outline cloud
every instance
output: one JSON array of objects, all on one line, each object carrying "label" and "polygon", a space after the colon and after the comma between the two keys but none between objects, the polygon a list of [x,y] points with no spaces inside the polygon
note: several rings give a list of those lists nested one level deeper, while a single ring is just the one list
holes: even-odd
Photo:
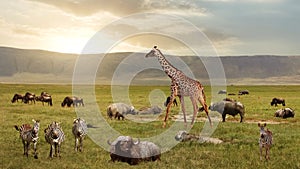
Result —
[{"label": "cloud", "polygon": [[246,3],[250,2],[257,3],[276,3],[285,1],[283,0],[201,0],[204,2],[231,2],[238,3],[236,2],[242,3]]},{"label": "cloud", "polygon": [[78,16],[87,16],[92,15],[98,12],[105,11],[115,13],[119,15],[123,14],[127,14],[132,12],[135,11],[140,8],[142,1],[136,0],[125,1],[119,0],[89,0],[80,1],[74,0],[67,1],[61,0],[63,1],[43,0],[29,0],[32,1],[39,2],[53,6],[62,10],[66,12],[74,14]]},{"label": "cloud", "polygon": [[14,33],[21,34],[21,35],[34,36],[39,36],[40,34],[39,35],[39,31],[36,30],[27,26],[21,25],[18,26],[12,29]]},{"label": "cloud", "polygon": [[[0,1],[0,5],[5,7],[0,12],[0,45],[11,46],[25,48],[40,48],[57,51],[62,51],[62,48],[68,48],[73,41],[76,42],[73,49],[79,48],[94,35],[102,29],[117,21],[133,14],[151,12],[157,14],[165,14],[185,19],[193,24],[202,31],[216,47],[220,51],[226,54],[245,53],[263,53],[265,49],[268,52],[273,50],[280,54],[299,53],[299,22],[296,22],[299,15],[299,2],[295,0],[245,0],[241,1],[237,0],[201,0],[197,1],[183,0],[61,0],[57,1],[49,0],[18,0],[14,1]],[[171,51],[176,49],[180,50],[183,45],[174,38],[167,38],[162,35],[158,36],[150,36],[147,32],[159,32],[160,30],[167,34],[183,36],[192,41],[196,41],[192,45],[199,46],[199,39],[196,32],[186,28],[184,24],[163,18],[147,18],[147,16],[141,16],[117,25],[112,26],[100,39],[102,44],[107,44],[106,40],[110,40],[118,34],[131,34],[135,36],[135,32],[140,32],[145,30],[146,34],[140,37],[132,37],[121,42],[119,49],[142,50],[156,44]],[[141,22],[146,19],[149,22]],[[281,48],[277,47],[282,44]]]},{"label": "cloud", "polygon": [[42,0],[28,0],[31,1],[38,2],[50,5],[60,9],[66,12],[71,13],[78,16],[89,16],[95,14],[99,12],[107,12],[119,16],[129,15],[131,14],[143,12],[164,12],[173,13],[181,15],[188,14],[186,13],[193,14],[197,14],[195,15],[203,14],[207,12],[205,8],[201,8],[198,4],[192,1],[186,0],[126,0],[128,1],[122,0],[88,0],[80,1],[74,0],[64,1]]},{"label": "cloud", "polygon": [[[39,36],[39,29],[31,27],[27,25],[18,24],[14,24],[7,22],[8,21],[1,17],[0,18],[0,24],[1,28],[0,30],[1,32],[5,32],[7,34],[11,33],[16,34],[28,36]],[[16,36],[15,34],[14,36]]]}]

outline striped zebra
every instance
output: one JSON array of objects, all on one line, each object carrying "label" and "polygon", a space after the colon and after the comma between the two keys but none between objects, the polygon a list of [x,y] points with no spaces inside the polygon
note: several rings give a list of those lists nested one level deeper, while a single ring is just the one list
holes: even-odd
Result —
[{"label": "striped zebra", "polygon": [[85,136],[87,133],[87,127],[86,123],[84,119],[78,118],[79,119],[74,119],[73,123],[72,132],[75,138],[75,148],[74,146],[75,151],[79,151],[78,150],[81,152],[83,148],[83,140]]},{"label": "striped zebra", "polygon": [[20,135],[20,137],[22,140],[23,145],[24,149],[24,156],[25,154],[28,158],[28,152],[30,148],[30,143],[33,142],[34,148],[34,158],[37,159],[38,159],[37,150],[37,143],[39,136],[38,138],[38,134],[40,126],[40,121],[38,120],[35,121],[34,119],[32,120],[34,123],[32,128],[30,125],[31,124],[23,124],[23,125],[19,127],[16,125],[14,126],[17,131],[19,131]]},{"label": "striped zebra", "polygon": [[258,124],[258,127],[260,127],[260,136],[259,140],[260,154],[260,160],[262,160],[262,150],[264,147],[266,152],[265,157],[266,160],[268,160],[270,159],[269,153],[270,155],[270,149],[272,145],[272,133],[271,131],[267,129],[268,130],[263,129],[266,127],[266,123],[265,122],[262,126],[259,122]]},{"label": "striped zebra", "polygon": [[59,123],[55,121],[48,125],[48,127],[44,130],[45,136],[45,138],[46,142],[50,144],[50,152],[49,157],[52,158],[53,158],[53,148],[55,151],[55,156],[61,157],[60,156],[60,147],[62,142],[64,141],[65,137],[64,133],[62,129],[62,128]]}]

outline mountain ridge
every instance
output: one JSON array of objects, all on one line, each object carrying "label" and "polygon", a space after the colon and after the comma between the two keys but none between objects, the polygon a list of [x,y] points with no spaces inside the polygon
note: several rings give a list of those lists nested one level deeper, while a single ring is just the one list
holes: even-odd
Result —
[{"label": "mountain ridge", "polygon": [[[160,84],[170,84],[169,79],[159,67],[157,60],[143,60],[145,55],[144,53],[123,52],[119,53],[97,54],[77,55],[79,54],[62,53],[33,49],[22,49],[6,47],[0,47],[0,82],[12,82],[29,83],[36,82],[51,83],[55,82],[60,83],[72,83],[74,69],[79,57],[90,57],[92,59],[98,57],[103,57],[99,66],[95,78],[98,83],[109,84],[119,67],[125,66],[125,71],[121,72],[119,76],[135,73],[132,83],[142,84],[150,82],[155,84],[155,80]],[[270,83],[274,83],[274,79],[278,80],[280,84],[285,82],[280,82],[280,77],[288,83],[297,84],[298,80],[294,78],[300,76],[300,56],[294,56],[260,55],[250,56],[244,55],[242,56],[224,56],[218,57],[221,61],[223,65],[225,74],[228,82],[235,84],[251,79],[250,81],[254,83],[259,81],[260,84],[265,81],[266,85],[270,79]],[[200,79],[206,83],[209,83],[209,77],[202,59],[208,60],[214,62],[215,57],[176,56],[169,56],[165,56],[172,61],[176,61],[174,66],[179,66],[180,70],[186,71],[190,70],[196,79]],[[145,69],[138,72],[133,68],[146,63]],[[156,65],[158,68],[147,68],[147,63]],[[129,58],[134,58],[133,63]]]}]

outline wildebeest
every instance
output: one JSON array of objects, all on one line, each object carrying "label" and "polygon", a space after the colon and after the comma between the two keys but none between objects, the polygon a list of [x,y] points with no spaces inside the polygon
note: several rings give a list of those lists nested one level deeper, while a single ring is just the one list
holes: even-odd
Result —
[{"label": "wildebeest", "polygon": [[281,105],[285,106],[285,99],[281,98],[273,98],[270,104],[271,104],[271,106],[275,105],[276,108],[277,106],[277,104],[283,104]]},{"label": "wildebeest", "polygon": [[66,104],[68,108],[69,107],[72,105],[73,105],[73,101],[72,97],[67,96],[67,98],[66,96],[61,104],[61,105],[63,108]]},{"label": "wildebeest", "polygon": [[112,143],[111,144],[108,140],[107,143],[111,146],[110,151],[111,160],[114,162],[115,161],[119,161],[126,162],[131,165],[135,165],[139,163],[141,161],[153,161],[160,160],[160,158],[161,152],[159,147],[153,143],[148,141],[139,141],[139,140],[135,142],[133,140],[130,136],[120,136]]},{"label": "wildebeest", "polygon": [[110,119],[112,119],[113,116],[116,120],[117,117],[119,121],[122,116],[122,119],[124,119],[124,115],[130,114],[135,115],[139,113],[133,108],[135,107],[131,106],[130,106],[124,103],[112,103],[114,104],[110,104],[107,108],[107,114]]},{"label": "wildebeest", "polygon": [[139,110],[138,113],[140,115],[152,114],[156,115],[154,114],[159,114],[163,111],[162,110],[159,106],[153,106],[149,108],[149,107],[144,108]]},{"label": "wildebeest", "polygon": [[83,148],[83,140],[85,136],[87,133],[87,126],[85,120],[80,118],[76,118],[78,119],[74,119],[73,123],[72,132],[75,138],[75,151],[79,151],[78,150],[81,152]]},{"label": "wildebeest", "polygon": [[282,108],[284,109],[280,109],[275,112],[274,116],[277,117],[285,118],[292,117],[292,119],[295,115],[294,109],[293,111],[291,108]]},{"label": "wildebeest", "polygon": [[41,101],[44,107],[44,102],[48,103],[48,105],[53,106],[52,102],[52,98],[51,95],[45,92],[42,92],[40,96],[35,97],[36,102],[37,101]]},{"label": "wildebeest", "polygon": [[247,94],[248,96],[249,92],[248,90],[240,90],[238,94],[239,95],[246,95]]},{"label": "wildebeest", "polygon": [[83,99],[79,97],[74,96],[72,97],[67,96],[67,98],[66,96],[61,104],[61,105],[63,108],[66,104],[68,108],[69,107],[72,105],[75,106],[80,106],[78,105],[84,106]]},{"label": "wildebeest", "polygon": [[44,91],[42,92],[41,92],[40,96],[51,96],[51,95]]},{"label": "wildebeest", "polygon": [[261,125],[259,122],[258,125],[259,129],[260,127],[260,136],[259,140],[260,154],[260,160],[262,160],[262,149],[265,148],[266,150],[265,159],[268,160],[270,159],[270,149],[272,145],[272,139],[273,141],[272,133],[271,131],[267,129],[268,130],[263,129],[266,127],[266,123],[263,124],[265,125]]},{"label": "wildebeest", "polygon": [[12,99],[11,102],[14,103],[17,101],[17,103],[19,99],[22,100],[23,100],[23,96],[20,94],[15,94]]},{"label": "wildebeest", "polygon": [[[170,101],[170,97],[169,95],[164,103],[164,106],[167,107],[167,106]],[[178,106],[176,98],[175,98],[173,102],[174,107],[175,106]]]},{"label": "wildebeest", "polygon": [[222,102],[212,103],[209,107],[210,110],[219,112],[222,116],[223,122],[225,122],[226,113],[227,114],[234,116],[238,114],[240,114],[241,120],[240,118],[240,122],[243,122],[244,115],[245,113],[245,109],[242,103],[238,102],[226,101],[220,101]]},{"label": "wildebeest", "polygon": [[29,103],[30,100],[32,104],[33,101],[35,105],[35,94],[34,93],[26,92],[26,93],[23,98],[23,102],[27,104]]}]

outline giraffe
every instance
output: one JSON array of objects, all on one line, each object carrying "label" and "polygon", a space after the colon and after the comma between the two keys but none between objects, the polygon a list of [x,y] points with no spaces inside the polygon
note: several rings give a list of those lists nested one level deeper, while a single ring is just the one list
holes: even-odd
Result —
[{"label": "giraffe", "polygon": [[193,126],[194,122],[194,120],[198,111],[198,108],[197,101],[199,101],[206,113],[210,123],[210,125],[212,125],[208,110],[208,107],[206,103],[206,98],[204,92],[204,88],[200,82],[190,78],[183,73],[183,72],[179,70],[170,63],[156,46],[154,46],[154,48],[145,56],[146,58],[151,57],[157,57],[160,64],[165,72],[171,79],[171,87],[170,85],[171,90],[170,101],[168,105],[167,106],[166,113],[163,125],[163,127],[165,127],[168,116],[169,110],[176,96],[178,96],[180,100],[182,112],[183,112],[185,126],[186,124],[186,114],[184,100],[184,96],[189,96],[193,106],[193,118],[192,116],[191,126]]}]

